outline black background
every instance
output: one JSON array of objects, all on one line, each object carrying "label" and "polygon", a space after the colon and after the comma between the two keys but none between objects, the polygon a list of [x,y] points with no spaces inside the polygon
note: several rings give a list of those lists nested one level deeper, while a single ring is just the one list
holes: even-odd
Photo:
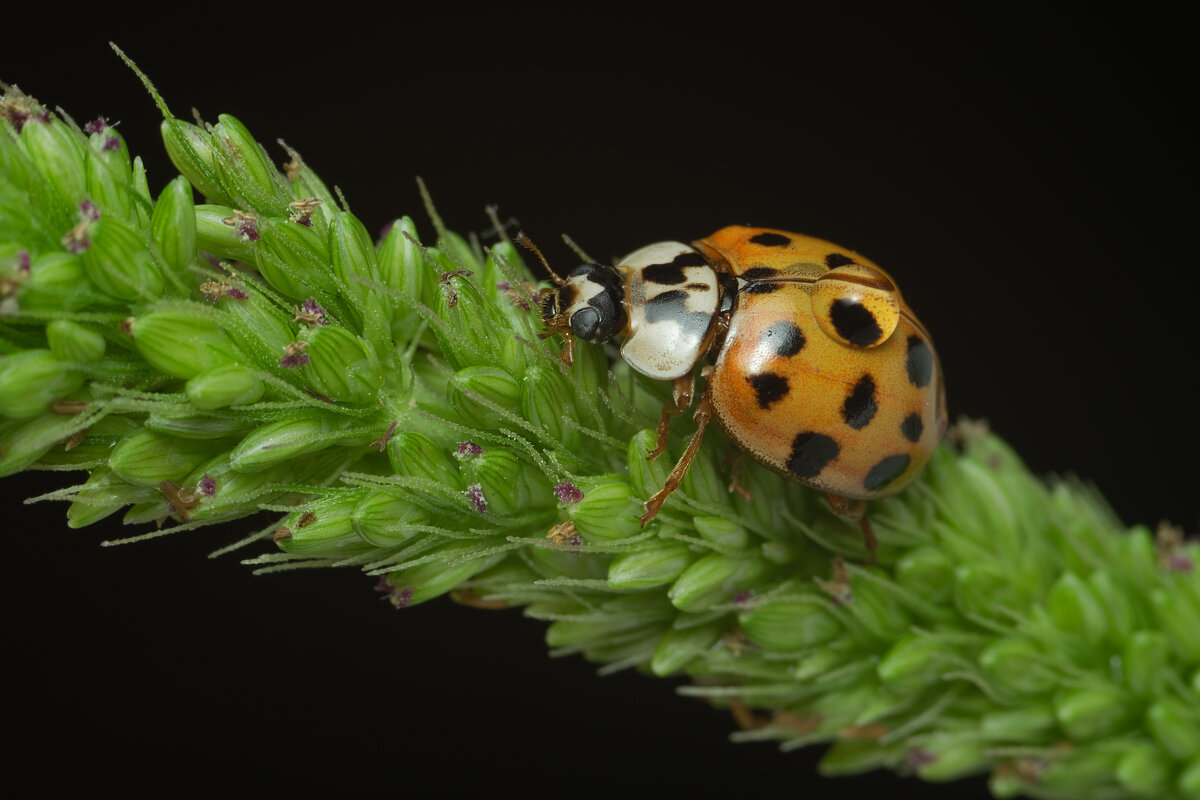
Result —
[{"label": "black background", "polygon": [[[1143,11],[1124,17],[910,10],[821,16],[799,7],[790,19],[750,8],[702,18],[580,17],[572,20],[471,13],[369,17],[333,7],[258,21],[216,4],[177,23],[146,17],[67,36],[55,21],[6,38],[0,77],[82,122],[101,114],[119,123],[132,151],[144,155],[155,192],[175,173],[160,150],[155,108],[105,42],[113,38],[152,76],[177,115],[233,113],[265,143],[284,137],[374,230],[405,212],[429,235],[413,178],[424,176],[448,225],[462,232],[485,229],[487,203],[518,219],[556,264],[575,258],[556,238],[565,231],[600,260],[664,238],[690,240],[734,222],[773,226],[828,238],[862,252],[889,270],[934,336],[945,368],[952,414],[987,418],[1039,474],[1074,472],[1099,485],[1124,521],[1197,526],[1196,311],[1195,138],[1183,115],[1195,103],[1193,58],[1180,20]],[[507,786],[562,791],[662,788],[862,794],[897,784],[885,773],[831,782],[815,776],[816,749],[781,755],[770,745],[731,745],[729,716],[672,693],[675,683],[627,673],[601,678],[581,658],[547,659],[541,623],[438,601],[399,613],[377,600],[371,580],[346,570],[253,577],[234,557],[204,558],[247,529],[212,530],[120,548],[100,548],[100,540],[131,533],[114,521],[71,532],[58,505],[21,506],[19,498],[68,483],[69,475],[46,474],[5,480],[6,727],[18,735],[17,767],[50,781],[355,787],[400,790]],[[901,786],[932,796],[983,796],[981,779],[944,787]]]}]

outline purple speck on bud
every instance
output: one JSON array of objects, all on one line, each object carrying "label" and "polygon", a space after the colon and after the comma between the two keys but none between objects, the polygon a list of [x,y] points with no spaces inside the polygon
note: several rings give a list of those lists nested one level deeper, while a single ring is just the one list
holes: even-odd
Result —
[{"label": "purple speck on bud", "polygon": [[935,763],[937,760],[937,756],[922,748],[917,747],[908,751],[905,757],[905,766],[914,771],[921,767]]},{"label": "purple speck on bud", "polygon": [[501,292],[507,292],[512,286],[506,281],[500,281],[496,283],[496,289]]},{"label": "purple speck on bud", "polygon": [[390,232],[394,226],[395,220],[386,224],[381,230],[379,234],[378,239],[382,239],[386,237]]},{"label": "purple speck on bud", "polygon": [[245,291],[235,286],[229,286],[226,292],[226,296],[231,297],[235,299],[242,300],[248,299],[248,296]]},{"label": "purple speck on bud", "polygon": [[29,273],[31,269],[31,260],[29,252],[26,250],[21,250],[17,256],[17,270],[20,272]]},{"label": "purple speck on bud", "polygon": [[85,220],[76,225],[66,232],[62,238],[61,243],[68,253],[77,254],[84,252],[92,246],[88,234],[89,222]]},{"label": "purple speck on bud", "polygon": [[392,594],[392,602],[397,610],[407,607],[411,602],[413,593],[411,588],[406,587],[397,591]]},{"label": "purple speck on bud", "polygon": [[49,111],[43,108],[40,113],[34,115],[34,119],[41,122],[48,124],[51,122],[51,115]]},{"label": "purple speck on bud", "polygon": [[216,482],[209,474],[205,473],[200,482],[199,485],[200,492],[207,497],[211,497],[215,496],[216,490]]},{"label": "purple speck on bud", "polygon": [[94,120],[87,123],[84,128],[84,131],[89,134],[99,134],[109,125],[103,116],[99,116]]},{"label": "purple speck on bud", "polygon": [[1182,552],[1175,552],[1168,557],[1166,561],[1166,565],[1169,570],[1180,572],[1191,572],[1194,566],[1191,558]]},{"label": "purple speck on bud", "polygon": [[258,241],[260,237],[255,220],[250,219],[241,221],[236,229],[236,233],[249,241]]},{"label": "purple speck on bud", "polygon": [[95,204],[88,200],[84,200],[79,203],[81,221],[95,221],[100,219],[101,213],[99,209]]},{"label": "purple speck on bud", "polygon": [[278,364],[283,368],[297,368],[305,365],[309,363],[310,357],[304,352],[307,348],[307,342],[291,342],[284,347],[285,355]]},{"label": "purple speck on bud", "polygon": [[118,150],[120,149],[120,140],[114,136],[110,136],[106,138],[102,148],[103,151],[108,152]]},{"label": "purple speck on bud", "polygon": [[480,484],[477,483],[469,485],[462,493],[468,497],[477,512],[481,514],[486,514],[488,510],[487,502],[485,498]]},{"label": "purple speck on bud", "polygon": [[168,511],[173,514],[178,512],[178,510],[174,504],[168,501],[167,504]]},{"label": "purple speck on bud", "polygon": [[467,460],[476,456],[480,455],[484,452],[482,447],[471,440],[457,443],[457,448],[454,454],[459,460]]},{"label": "purple speck on bud", "polygon": [[741,590],[735,594],[731,602],[735,605],[745,605],[750,604],[753,600],[754,596],[752,592],[748,590]]},{"label": "purple speck on bud", "polygon": [[573,505],[579,503],[584,497],[583,492],[576,486],[569,482],[564,481],[554,484],[554,490],[559,502],[566,504]]},{"label": "purple speck on bud", "polygon": [[305,313],[314,317],[314,324],[325,325],[327,321],[325,317],[326,311],[323,307],[319,305],[315,299],[310,297],[303,302],[302,309]]}]

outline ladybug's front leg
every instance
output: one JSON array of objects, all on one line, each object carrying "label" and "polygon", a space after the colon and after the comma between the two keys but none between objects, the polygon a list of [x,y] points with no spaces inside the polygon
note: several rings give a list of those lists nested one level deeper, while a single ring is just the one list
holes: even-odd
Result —
[{"label": "ladybug's front leg", "polygon": [[712,410],[705,391],[698,399],[696,411],[693,418],[697,425],[697,429],[690,440],[682,456],[664,483],[663,488],[649,499],[645,504],[645,513],[639,517],[643,526],[655,517],[666,500],[677,488],[698,452],[706,426],[712,418]]},{"label": "ladybug's front leg", "polygon": [[663,405],[660,420],[656,429],[656,444],[654,449],[647,454],[647,460],[652,460],[662,453],[666,447],[670,424],[670,415],[675,414],[680,414],[691,405],[695,387],[694,375],[690,373],[674,380],[672,387],[673,399]]}]

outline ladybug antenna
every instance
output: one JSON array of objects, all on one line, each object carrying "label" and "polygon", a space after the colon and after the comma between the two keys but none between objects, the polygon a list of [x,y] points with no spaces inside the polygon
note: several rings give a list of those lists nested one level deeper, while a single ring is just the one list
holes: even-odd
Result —
[{"label": "ladybug antenna", "polygon": [[519,231],[514,238],[515,243],[519,244],[534,253],[551,276],[556,285],[561,286],[564,284],[564,280],[551,268],[546,259],[540,250],[526,235],[523,231]]}]

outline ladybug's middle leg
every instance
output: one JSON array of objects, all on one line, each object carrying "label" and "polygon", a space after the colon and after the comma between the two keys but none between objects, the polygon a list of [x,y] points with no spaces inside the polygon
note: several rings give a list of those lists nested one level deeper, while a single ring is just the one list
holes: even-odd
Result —
[{"label": "ladybug's middle leg", "polygon": [[852,522],[859,521],[864,539],[864,544],[868,554],[867,566],[877,565],[877,541],[866,512],[866,500],[853,500],[831,493],[825,493],[833,511],[838,515]]},{"label": "ladybug's middle leg", "polygon": [[647,460],[652,460],[662,453],[666,447],[670,424],[670,418],[672,414],[679,414],[686,410],[692,403],[695,387],[694,375],[690,373],[682,377],[675,379],[672,386],[672,400],[664,403],[660,419],[656,429],[656,441],[655,448],[647,453]]},{"label": "ladybug's middle leg", "polygon": [[698,452],[706,426],[712,418],[712,410],[705,391],[699,398],[693,419],[697,424],[697,428],[680,459],[664,483],[663,488],[649,499],[645,504],[645,513],[639,517],[643,526],[655,517],[666,500],[677,488]]}]

